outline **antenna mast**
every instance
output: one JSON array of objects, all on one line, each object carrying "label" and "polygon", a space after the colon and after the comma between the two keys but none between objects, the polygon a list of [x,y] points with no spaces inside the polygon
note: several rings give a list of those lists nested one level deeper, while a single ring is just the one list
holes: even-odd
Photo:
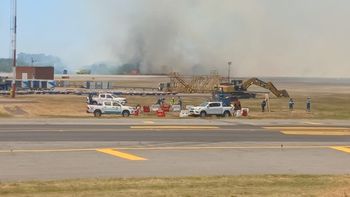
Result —
[{"label": "antenna mast", "polygon": [[11,5],[11,10],[12,12],[11,19],[12,41],[12,48],[13,68],[13,74],[12,85],[11,94],[12,98],[15,98],[16,92],[16,46],[17,28],[17,0],[12,0]]}]

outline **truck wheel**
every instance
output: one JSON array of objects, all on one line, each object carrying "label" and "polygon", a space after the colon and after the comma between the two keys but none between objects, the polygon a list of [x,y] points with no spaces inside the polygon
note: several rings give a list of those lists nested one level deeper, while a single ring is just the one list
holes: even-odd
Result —
[{"label": "truck wheel", "polygon": [[92,105],[97,105],[98,104],[95,100],[94,102],[93,100]]},{"label": "truck wheel", "polygon": [[100,110],[96,110],[95,112],[94,110],[94,116],[97,117],[101,117],[102,114]]},{"label": "truck wheel", "polygon": [[227,118],[231,116],[230,112],[229,111],[225,111],[223,115],[226,119]]},{"label": "truck wheel", "polygon": [[200,117],[204,118],[205,116],[206,118],[207,113],[205,111],[201,111],[203,112],[200,112]]},{"label": "truck wheel", "polygon": [[125,110],[125,111],[122,112],[122,116],[125,117],[129,117],[130,116],[130,112]]}]

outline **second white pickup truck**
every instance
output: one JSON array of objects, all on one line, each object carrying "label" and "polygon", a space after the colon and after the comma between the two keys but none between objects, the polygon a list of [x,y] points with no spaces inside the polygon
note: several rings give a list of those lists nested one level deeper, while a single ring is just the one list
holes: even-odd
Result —
[{"label": "second white pickup truck", "polygon": [[196,116],[205,117],[208,115],[217,115],[227,117],[232,116],[234,112],[234,108],[230,106],[223,106],[223,103],[221,102],[205,102],[198,106],[192,107],[189,109],[190,115]]},{"label": "second white pickup truck", "polygon": [[87,102],[88,104],[97,105],[99,104],[100,105],[105,101],[118,102],[123,105],[125,105],[127,102],[126,98],[118,97],[112,94],[108,93],[101,93],[96,96],[92,96],[87,97]]}]

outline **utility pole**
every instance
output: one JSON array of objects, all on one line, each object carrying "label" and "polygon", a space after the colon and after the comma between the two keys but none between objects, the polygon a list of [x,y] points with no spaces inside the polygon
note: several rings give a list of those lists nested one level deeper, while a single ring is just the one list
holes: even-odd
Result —
[{"label": "utility pole", "polygon": [[13,55],[12,53],[13,63],[13,76],[11,94],[12,98],[15,98],[16,92],[16,47],[17,21],[17,0],[12,0],[12,9],[11,7],[12,13],[12,17],[11,15],[12,21],[12,42],[12,49]]},{"label": "utility pole", "polygon": [[230,62],[232,61],[228,62],[228,77],[227,78],[229,84],[230,82],[230,78],[231,66],[232,62]]}]

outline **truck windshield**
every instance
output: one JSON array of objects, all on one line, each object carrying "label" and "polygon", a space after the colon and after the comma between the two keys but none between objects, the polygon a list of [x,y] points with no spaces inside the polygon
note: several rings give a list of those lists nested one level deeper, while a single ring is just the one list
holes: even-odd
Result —
[{"label": "truck windshield", "polygon": [[202,107],[204,107],[208,105],[208,103],[206,102],[199,105]]}]

